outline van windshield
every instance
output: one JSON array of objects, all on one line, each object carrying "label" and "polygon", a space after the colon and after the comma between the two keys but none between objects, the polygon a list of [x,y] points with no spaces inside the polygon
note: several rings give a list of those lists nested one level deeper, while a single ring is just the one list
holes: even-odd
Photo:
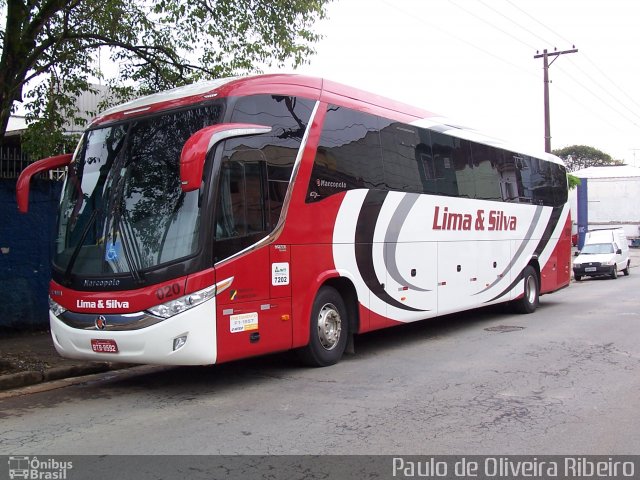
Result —
[{"label": "van windshield", "polygon": [[580,253],[583,254],[607,254],[614,253],[614,248],[613,244],[609,243],[599,243],[595,244],[586,244],[583,248]]}]

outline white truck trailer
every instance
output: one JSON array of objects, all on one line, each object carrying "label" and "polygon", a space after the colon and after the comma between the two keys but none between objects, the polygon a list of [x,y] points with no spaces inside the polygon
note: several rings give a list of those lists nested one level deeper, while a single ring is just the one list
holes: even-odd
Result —
[{"label": "white truck trailer", "polygon": [[[587,179],[588,203],[588,230],[615,228],[623,229],[632,247],[640,247],[640,168],[624,165],[623,166],[591,167],[571,173],[578,177]],[[577,188],[570,192],[571,212],[574,229],[573,233],[577,232],[578,208],[577,203]]]}]

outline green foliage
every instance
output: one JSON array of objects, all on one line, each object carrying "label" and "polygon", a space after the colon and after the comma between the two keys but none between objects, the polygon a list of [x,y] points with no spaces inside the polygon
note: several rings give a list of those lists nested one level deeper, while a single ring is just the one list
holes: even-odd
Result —
[{"label": "green foliage", "polygon": [[74,99],[80,93],[88,89],[90,78],[102,78],[94,58],[99,47],[109,52],[110,58],[119,65],[119,75],[112,83],[111,102],[186,84],[201,79],[260,72],[260,66],[299,66],[313,51],[312,44],[320,38],[312,29],[315,22],[325,17],[325,5],[329,0],[160,0],[153,2],[136,0],[0,0],[0,6],[6,5],[6,21],[0,30],[3,47],[0,62],[0,138],[4,135],[9,115],[16,101],[26,101],[28,120],[34,122],[26,146],[39,156],[46,152],[53,154],[64,142],[61,132],[64,122],[85,112],[77,112]]},{"label": "green foliage", "polygon": [[575,188],[581,184],[581,179],[571,174],[567,174],[569,190],[571,190]]},{"label": "green foliage", "polygon": [[563,159],[567,167],[568,171],[573,172],[585,168],[593,166],[601,166],[622,165],[624,162],[612,159],[611,156],[593,147],[581,145],[575,145],[552,151],[553,154]]}]

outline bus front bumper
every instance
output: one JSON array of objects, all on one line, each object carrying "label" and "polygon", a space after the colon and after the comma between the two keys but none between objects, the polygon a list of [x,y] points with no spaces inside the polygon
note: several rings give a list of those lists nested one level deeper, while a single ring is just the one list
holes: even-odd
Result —
[{"label": "bus front bumper", "polygon": [[60,355],[67,358],[113,362],[172,365],[207,365],[216,363],[217,351],[215,297],[200,305],[150,326],[134,330],[104,330],[72,328],[50,312],[50,325],[54,346]]}]

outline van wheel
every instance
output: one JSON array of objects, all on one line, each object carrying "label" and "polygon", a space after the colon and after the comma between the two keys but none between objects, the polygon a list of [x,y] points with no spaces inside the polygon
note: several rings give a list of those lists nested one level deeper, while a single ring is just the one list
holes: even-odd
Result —
[{"label": "van wheel", "polygon": [[532,266],[528,265],[523,271],[524,291],[522,298],[514,301],[513,306],[516,312],[526,314],[533,313],[537,308],[539,301],[539,286],[538,277],[536,271]]},{"label": "van wheel", "polygon": [[625,276],[629,276],[630,274],[630,262],[628,262],[625,269],[622,270],[622,271]]},{"label": "van wheel", "polygon": [[582,277],[581,275],[574,275],[575,280],[579,282],[580,280],[581,282]]},{"label": "van wheel", "polygon": [[612,279],[617,279],[618,277],[617,265],[614,265],[614,267],[610,275]]},{"label": "van wheel", "polygon": [[322,367],[335,364],[340,360],[345,350],[349,333],[347,311],[343,298],[333,287],[323,286],[318,292],[313,304],[310,322],[310,338],[307,346],[299,350],[299,355],[302,361],[309,366]]}]

